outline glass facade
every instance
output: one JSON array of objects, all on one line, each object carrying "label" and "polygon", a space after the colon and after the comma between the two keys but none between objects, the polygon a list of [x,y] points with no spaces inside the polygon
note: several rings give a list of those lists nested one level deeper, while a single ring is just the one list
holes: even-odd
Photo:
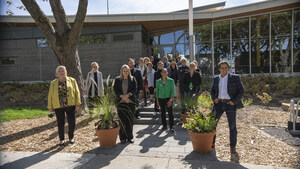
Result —
[{"label": "glass facade", "polygon": [[254,73],[268,73],[270,69],[269,50],[269,33],[270,19],[269,15],[261,15],[257,16],[251,17],[251,72]]},{"label": "glass facade", "polygon": [[221,61],[226,61],[229,63],[230,67],[230,69],[233,67],[231,62],[230,49],[230,21],[228,20],[224,21],[215,22],[213,26],[214,40],[214,62],[216,63],[214,66],[214,71],[216,74],[220,74],[219,73],[217,62],[218,63]]},{"label": "glass facade", "polygon": [[294,10],[294,28],[293,32],[294,36],[293,43],[293,72],[300,72],[300,9],[296,9],[298,10]]},{"label": "glass facade", "polygon": [[[217,63],[221,61],[227,61],[230,65],[231,72],[238,74],[265,73],[285,73],[300,72],[300,9],[293,9],[284,11],[252,16],[241,18],[216,21],[195,25],[194,24],[195,46],[195,59],[199,62],[199,67],[204,75],[208,75],[219,74]],[[189,40],[187,27],[180,29],[176,29],[165,32],[150,34],[150,55],[156,54],[160,57],[167,55],[173,56],[177,53],[182,57],[189,59]]]},{"label": "glass facade", "polygon": [[211,42],[211,23],[205,23],[207,24],[203,24],[196,26],[194,31],[195,33],[195,58],[198,62],[198,65],[203,75],[212,75],[212,61]]},{"label": "glass facade", "polygon": [[244,18],[232,20],[232,68],[232,72],[237,74],[248,73],[250,72],[249,65],[249,18],[247,17],[248,18]]},{"label": "glass facade", "polygon": [[291,63],[291,41],[292,15],[292,11],[285,11],[287,12],[283,12],[275,13],[271,14],[271,24],[272,22],[271,31],[271,69],[272,73],[290,73],[292,64]]}]

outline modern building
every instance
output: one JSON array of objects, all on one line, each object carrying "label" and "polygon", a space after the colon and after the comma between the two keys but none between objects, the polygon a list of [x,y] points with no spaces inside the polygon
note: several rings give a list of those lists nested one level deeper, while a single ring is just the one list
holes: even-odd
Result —
[{"label": "modern building", "polygon": [[[268,73],[300,76],[300,0],[268,0],[231,8],[221,8],[226,4],[224,2],[207,6],[194,8],[195,57],[203,74],[209,76],[218,74],[217,63],[223,60],[229,61],[231,71],[238,74],[249,74]],[[188,10],[166,13],[107,15],[88,15],[85,20],[79,45],[79,52],[84,78],[90,69],[90,63],[94,61],[98,62],[105,78],[110,73],[113,77],[119,74],[119,70],[122,65],[127,63],[129,57],[137,58],[155,55],[159,57],[167,55],[174,57],[177,52],[179,56],[189,58]],[[33,19],[29,16],[0,16],[0,23],[1,27],[0,34],[0,81],[35,81],[50,80],[54,78],[54,72],[58,62],[55,56],[41,32],[36,26]],[[69,21],[74,21],[74,16],[69,16]],[[50,21],[54,22],[54,18],[50,17]]]}]

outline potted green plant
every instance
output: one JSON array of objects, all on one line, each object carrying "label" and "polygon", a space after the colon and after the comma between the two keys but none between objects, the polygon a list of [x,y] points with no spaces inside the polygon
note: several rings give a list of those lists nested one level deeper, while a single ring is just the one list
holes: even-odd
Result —
[{"label": "potted green plant", "polygon": [[115,100],[115,95],[112,89],[111,85],[109,85],[109,77],[108,75],[104,96],[103,96],[97,100],[96,100],[92,103],[94,107],[90,112],[90,118],[97,119],[97,121],[95,124],[95,130],[97,134],[101,149],[102,148],[110,148],[115,146],[116,144],[117,137],[120,129],[119,121]]},{"label": "potted green plant", "polygon": [[207,113],[209,109],[203,109],[199,108],[195,114],[191,114],[190,118],[187,119],[187,121],[183,126],[188,132],[192,141],[193,149],[196,152],[203,153],[207,153],[211,151],[212,141],[213,143],[213,138],[216,132],[217,121],[216,120],[214,116],[215,116],[215,112],[211,113]]},{"label": "potted green plant", "polygon": [[194,95],[191,97],[186,97],[181,100],[182,112],[180,113],[181,119],[182,122],[184,123],[188,122],[185,120],[191,116],[191,115],[197,113],[195,112],[198,108],[197,99],[197,97],[198,96]]}]

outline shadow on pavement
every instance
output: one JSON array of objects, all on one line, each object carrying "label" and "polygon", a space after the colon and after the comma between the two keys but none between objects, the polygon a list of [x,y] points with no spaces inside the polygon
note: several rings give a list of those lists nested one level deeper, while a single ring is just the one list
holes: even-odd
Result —
[{"label": "shadow on pavement", "polygon": [[[159,129],[160,125],[149,125],[148,127],[144,129],[137,132],[138,135],[135,137],[139,138],[143,137],[145,133],[149,132],[148,133],[151,135],[141,141],[139,145],[143,147],[142,148],[140,151],[141,153],[145,153],[149,151],[150,148],[157,148],[163,146],[164,143],[166,143],[165,139],[173,135],[171,132],[167,131],[167,134],[163,135],[165,136],[160,136],[167,130],[163,130]],[[154,134],[152,133],[157,132]]]},{"label": "shadow on pavement", "polygon": [[[84,153],[96,154],[96,156],[92,159],[87,162],[83,167],[84,168],[93,169],[97,169],[102,168],[106,166],[109,166],[112,160],[113,160],[120,155],[120,154],[128,145],[128,143],[124,144],[117,143],[115,147],[111,148],[102,148],[98,147]],[[80,159],[77,160],[81,161]],[[122,167],[121,165],[120,168]]]},{"label": "shadow on pavement", "polygon": [[[48,159],[53,155],[57,153],[52,153],[55,152],[59,152],[64,149],[64,146],[54,145],[56,146],[51,147],[47,149],[46,149],[42,152],[37,153],[31,156],[26,157],[19,159],[18,160],[7,163],[1,166],[0,167],[2,169],[19,169],[28,168],[36,164]],[[49,151],[53,151],[54,152],[49,153]]]},{"label": "shadow on pavement", "polygon": [[245,169],[247,168],[243,166],[238,163],[239,159],[239,155],[240,154],[236,153],[231,154],[231,158],[236,160],[231,160],[231,162],[221,161],[220,162],[216,156],[216,153],[214,149],[210,152],[211,153],[203,154],[195,152],[194,151],[187,155],[182,159],[182,162],[187,165],[189,165],[189,168],[194,169],[217,169],[215,168],[224,169]]}]

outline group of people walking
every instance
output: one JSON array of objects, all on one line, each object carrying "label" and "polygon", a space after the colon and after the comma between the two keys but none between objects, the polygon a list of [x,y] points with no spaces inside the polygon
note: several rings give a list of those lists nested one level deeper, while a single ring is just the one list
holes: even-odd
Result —
[{"label": "group of people walking", "polygon": [[[120,120],[124,127],[120,130],[119,137],[122,144],[127,142],[134,143],[132,131],[134,118],[140,119],[140,103],[144,98],[144,106],[147,106],[147,94],[150,98],[150,102],[154,102],[154,116],[160,111],[163,130],[167,129],[166,114],[168,111],[169,121],[169,130],[174,133],[173,103],[176,98],[180,100],[200,95],[202,78],[201,72],[198,66],[198,62],[194,61],[187,65],[187,59],[181,58],[177,55],[170,64],[168,56],[163,57],[163,62],[153,56],[139,59],[137,64],[133,58],[128,58],[128,64],[121,66],[120,75],[114,79],[113,86],[113,90],[116,95],[117,109]],[[48,109],[56,114],[58,125],[60,145],[64,145],[64,128],[65,112],[66,112],[69,125],[69,139],[70,143],[74,144],[75,114],[75,110],[78,110],[81,103],[80,98],[80,93],[75,79],[67,76],[67,70],[63,65],[56,68],[56,75],[58,78],[51,82],[48,99]],[[234,152],[237,141],[236,118],[236,109],[242,107],[241,98],[244,93],[244,88],[239,76],[228,73],[230,65],[226,62],[219,62],[220,75],[215,78],[211,90],[211,95],[214,102],[214,108],[217,112],[216,116],[217,120],[226,112],[230,131],[230,139],[231,151]],[[87,75],[86,84],[86,90],[82,93],[88,96],[88,102],[92,102],[100,97],[104,95],[104,90],[102,73],[99,70],[99,66],[95,61],[91,65],[91,70]]]}]

